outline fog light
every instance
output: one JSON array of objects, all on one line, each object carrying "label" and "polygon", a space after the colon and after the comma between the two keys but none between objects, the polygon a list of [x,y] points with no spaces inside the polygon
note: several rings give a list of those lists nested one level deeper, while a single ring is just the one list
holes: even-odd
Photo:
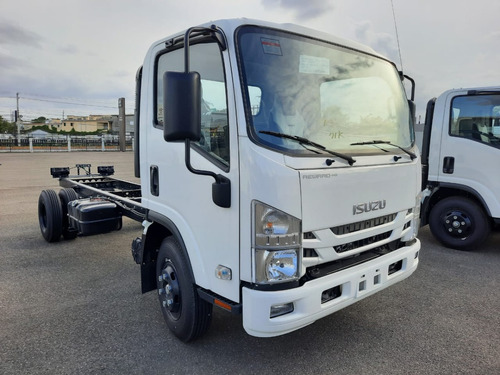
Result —
[{"label": "fog light", "polygon": [[294,307],[293,302],[289,302],[291,303],[281,304],[271,306],[270,313],[270,318],[274,318],[280,316],[290,313],[294,311]]}]

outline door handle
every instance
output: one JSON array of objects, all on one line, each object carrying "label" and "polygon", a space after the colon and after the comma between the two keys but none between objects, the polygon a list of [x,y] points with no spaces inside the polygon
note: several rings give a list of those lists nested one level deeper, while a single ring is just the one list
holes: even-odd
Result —
[{"label": "door handle", "polygon": [[150,167],[150,190],[151,194],[155,196],[159,196],[159,170],[158,166],[154,165]]},{"label": "door handle", "polygon": [[453,174],[454,172],[454,161],[455,161],[454,157],[446,156],[448,157],[444,157],[443,166],[443,173],[448,174]]}]

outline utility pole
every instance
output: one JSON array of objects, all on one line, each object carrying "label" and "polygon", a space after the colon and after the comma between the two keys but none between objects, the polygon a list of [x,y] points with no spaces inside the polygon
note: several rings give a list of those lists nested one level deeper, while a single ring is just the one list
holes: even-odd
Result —
[{"label": "utility pole", "polygon": [[20,146],[21,144],[21,138],[20,133],[21,123],[20,119],[21,117],[19,111],[19,93],[16,93],[16,97],[17,115],[16,123],[17,127],[17,146]]},{"label": "utility pole", "polygon": [[119,141],[120,151],[126,151],[125,134],[126,127],[125,126],[126,117],[125,112],[125,98],[119,98],[118,102],[119,114],[118,118],[119,130]]}]

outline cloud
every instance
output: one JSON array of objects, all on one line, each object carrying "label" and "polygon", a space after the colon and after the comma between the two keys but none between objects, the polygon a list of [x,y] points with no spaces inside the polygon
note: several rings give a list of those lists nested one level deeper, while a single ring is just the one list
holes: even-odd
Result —
[{"label": "cloud", "polygon": [[24,60],[14,57],[8,54],[2,53],[2,51],[0,51],[0,69],[3,70],[12,70],[27,66],[27,65]]},{"label": "cloud", "polygon": [[3,18],[0,22],[0,45],[21,45],[34,47],[41,48],[42,37],[36,33],[26,29],[14,24],[10,23]]},{"label": "cloud", "polygon": [[274,8],[278,8],[291,9],[295,14],[297,20],[303,21],[310,20],[318,17],[322,15],[323,13],[334,9],[333,5],[331,4],[329,0],[311,0],[307,1],[299,0],[261,0],[261,2],[264,7]]},{"label": "cloud", "polygon": [[399,61],[399,56],[397,46],[397,42],[394,36],[387,33],[374,31],[373,25],[368,21],[366,22],[362,22],[356,25],[355,31],[355,35],[357,39],[361,42],[370,46],[378,53],[379,53],[393,61]]},{"label": "cloud", "polygon": [[80,51],[79,50],[77,46],[73,44],[69,44],[59,48],[58,51],[59,52],[63,54],[67,54],[71,55],[76,54]]},{"label": "cloud", "polygon": [[[106,89],[94,89],[95,85],[88,85],[86,79],[51,69],[44,69],[42,74],[34,75],[29,73],[0,75],[0,97],[0,110],[4,115],[16,107],[15,95],[17,91],[20,96],[20,110],[25,119],[35,118],[42,115],[48,117],[60,117],[63,111],[67,114],[79,115],[98,114],[114,114],[118,112],[117,101],[118,97],[126,97],[127,112],[131,112],[134,106],[133,97],[127,98],[127,91],[122,87],[116,88],[112,82],[104,82],[108,85]],[[4,87],[16,88],[8,90],[3,90]]]}]

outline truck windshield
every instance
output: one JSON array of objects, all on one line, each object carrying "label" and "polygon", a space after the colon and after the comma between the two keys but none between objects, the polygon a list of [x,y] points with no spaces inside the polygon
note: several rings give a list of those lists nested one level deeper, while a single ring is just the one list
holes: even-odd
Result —
[{"label": "truck windshield", "polygon": [[280,31],[247,25],[238,31],[238,46],[241,75],[246,95],[247,117],[250,136],[255,141],[287,153],[318,155],[289,138],[273,136],[271,132],[301,137],[322,145],[327,149],[347,154],[379,152],[379,148],[362,146],[364,142],[380,139],[405,148],[411,147],[413,142],[413,131],[405,93],[398,72],[392,64],[380,58],[336,45]]}]

